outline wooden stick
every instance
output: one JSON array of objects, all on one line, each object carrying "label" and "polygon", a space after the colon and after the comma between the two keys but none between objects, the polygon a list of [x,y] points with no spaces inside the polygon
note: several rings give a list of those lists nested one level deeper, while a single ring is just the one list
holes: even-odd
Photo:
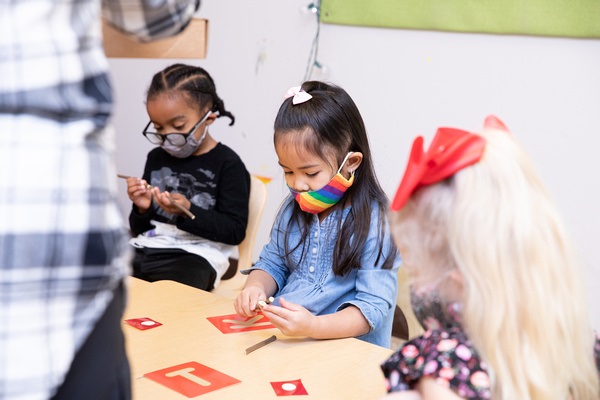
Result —
[{"label": "wooden stick", "polygon": [[250,347],[245,350],[246,355],[247,355],[256,350],[276,340],[276,336],[274,335],[273,335],[272,336]]},{"label": "wooden stick", "polygon": [[167,197],[168,197],[171,203],[172,204],[178,208],[191,218],[192,220],[195,219],[195,215],[189,211],[189,210],[177,203],[168,195]]},{"label": "wooden stick", "polygon": [[[263,300],[259,300],[257,303],[258,308],[263,309],[261,308],[266,306],[266,305],[271,303],[274,302],[274,297],[270,296],[272,297],[270,297],[264,301]],[[255,309],[256,311],[256,308]]]},{"label": "wooden stick", "polygon": [[[169,201],[170,199],[171,204],[175,206],[182,211],[189,217],[192,219],[195,219],[195,215],[189,211],[189,210],[177,203],[169,196],[168,195]],[[129,176],[121,174],[117,174],[118,179],[119,178],[126,179],[131,178],[131,176]],[[151,189],[153,185],[147,184],[147,189]]]}]

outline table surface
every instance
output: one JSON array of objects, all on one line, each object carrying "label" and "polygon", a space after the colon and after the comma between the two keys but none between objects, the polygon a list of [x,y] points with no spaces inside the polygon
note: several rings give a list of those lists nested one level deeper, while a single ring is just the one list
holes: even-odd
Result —
[{"label": "table surface", "polygon": [[[143,331],[124,323],[127,350],[131,366],[133,400],[151,400],[186,399],[187,397],[144,376],[147,373],[190,362],[196,362],[235,378],[241,382],[200,395],[201,400],[220,399],[278,399],[271,382],[291,381],[300,379],[308,394],[300,398],[329,399],[377,399],[385,394],[384,379],[379,366],[393,351],[353,338],[329,340],[319,340],[289,337],[274,328],[235,333],[223,334],[206,317],[234,314],[233,300],[171,281],[161,281],[150,283],[134,278],[128,278],[129,297],[124,319],[141,318],[150,318],[164,325]],[[247,355],[245,349],[275,334],[277,340]]]}]

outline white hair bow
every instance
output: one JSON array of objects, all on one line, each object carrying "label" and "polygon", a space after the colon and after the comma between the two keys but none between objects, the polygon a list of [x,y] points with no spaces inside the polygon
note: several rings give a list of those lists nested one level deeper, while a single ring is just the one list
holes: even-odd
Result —
[{"label": "white hair bow", "polygon": [[310,94],[305,91],[301,89],[301,86],[294,86],[289,89],[284,97],[286,99],[292,97],[293,97],[292,102],[295,105],[303,103],[311,99],[312,97]]}]

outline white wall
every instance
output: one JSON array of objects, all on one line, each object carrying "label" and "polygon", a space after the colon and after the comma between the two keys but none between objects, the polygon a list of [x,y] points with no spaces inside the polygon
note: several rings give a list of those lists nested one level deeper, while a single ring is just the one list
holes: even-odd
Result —
[{"label": "white wall", "polygon": [[[597,120],[600,115],[600,40],[591,40],[467,34],[324,25],[320,35],[319,61],[327,66],[328,74],[312,76],[339,84],[351,94],[361,111],[369,133],[379,178],[389,196],[393,195],[404,167],[412,138],[419,134],[430,139],[439,125],[478,130],[487,114],[493,113],[500,117],[527,148],[557,202],[584,262],[591,298],[595,327],[600,328],[600,268],[594,251],[600,240],[600,215],[596,203],[600,195],[597,161],[600,144],[600,128]],[[211,126],[211,135],[238,151],[251,173],[274,177],[268,185],[269,200],[257,241],[256,254],[266,241],[279,203],[287,193],[272,146],[272,122],[287,87],[302,83],[316,26],[315,16],[299,11],[311,2],[307,0],[221,1],[205,0],[198,15],[209,19],[208,58],[201,60],[147,60],[111,59],[117,104],[114,119],[117,130],[117,164],[119,173],[139,176],[142,172],[146,154],[151,148],[140,133],[147,121],[143,100],[147,85],[155,72],[176,61],[191,63],[206,68],[215,79],[218,93],[236,117],[236,125],[228,128],[226,118]],[[126,216],[130,207],[124,183],[120,181],[120,203]]]}]

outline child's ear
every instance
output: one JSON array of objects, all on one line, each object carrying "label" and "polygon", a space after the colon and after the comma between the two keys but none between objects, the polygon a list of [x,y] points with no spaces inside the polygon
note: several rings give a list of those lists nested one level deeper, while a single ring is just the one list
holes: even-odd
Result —
[{"label": "child's ear", "polygon": [[345,169],[350,173],[355,172],[358,168],[362,162],[363,158],[363,154],[360,152],[352,152],[348,159],[347,160],[345,165]]},{"label": "child's ear", "polygon": [[206,121],[206,125],[211,125],[212,123],[216,121],[217,115],[217,114],[213,112],[207,117]]}]

